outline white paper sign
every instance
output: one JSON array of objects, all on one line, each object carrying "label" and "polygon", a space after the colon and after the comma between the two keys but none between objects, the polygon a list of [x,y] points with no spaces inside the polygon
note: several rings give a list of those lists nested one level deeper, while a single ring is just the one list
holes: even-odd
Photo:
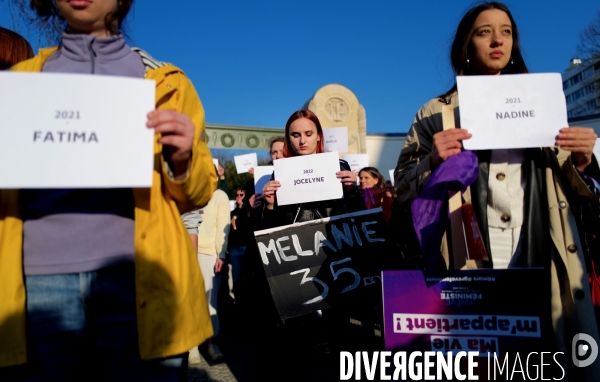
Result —
[{"label": "white paper sign", "polygon": [[347,161],[352,169],[350,170],[357,172],[361,170],[362,168],[369,167],[369,158],[368,154],[343,154],[342,159]]},{"label": "white paper sign", "polygon": [[257,166],[257,153],[251,153],[249,154],[239,155],[234,157],[236,168],[238,174],[247,173],[249,169]]},{"label": "white paper sign", "polygon": [[471,150],[523,148],[534,147],[547,147],[554,146],[556,136],[561,128],[568,127],[566,103],[560,74],[554,73],[542,74],[495,75],[477,76],[458,76],[457,81],[460,104],[460,127],[469,130],[473,137],[463,141],[464,148]]},{"label": "white paper sign", "polygon": [[390,169],[389,172],[390,182],[391,180],[392,185],[396,184],[395,183],[395,179],[394,175],[395,169]]},{"label": "white paper sign", "polygon": [[285,205],[310,202],[323,200],[338,199],[343,196],[343,191],[342,184],[336,176],[336,172],[340,171],[339,160],[339,156],[337,152],[299,156],[281,159],[274,161],[275,179],[281,183],[281,187],[277,190],[277,201],[278,205]]},{"label": "white paper sign", "polygon": [[255,193],[261,193],[264,187],[271,179],[274,170],[274,166],[258,166],[254,168],[254,173]]},{"label": "white paper sign", "polygon": [[348,127],[337,127],[335,128],[329,128],[323,130],[324,140],[325,138],[324,147],[326,152],[331,152],[335,151],[342,152],[348,152]]},{"label": "white paper sign", "polygon": [[599,163],[600,165],[600,138],[597,138],[597,140],[594,146],[593,150],[594,156],[595,154],[596,159]]},{"label": "white paper sign", "polygon": [[0,188],[86,188],[151,187],[154,162],[154,131],[146,127],[147,114],[155,108],[155,81],[113,76],[96,76],[73,74],[25,73],[0,71],[0,129],[0,183]]},{"label": "white paper sign", "polygon": [[213,163],[214,165],[217,169],[218,171],[219,162],[218,164],[218,159],[214,158],[213,159]]}]

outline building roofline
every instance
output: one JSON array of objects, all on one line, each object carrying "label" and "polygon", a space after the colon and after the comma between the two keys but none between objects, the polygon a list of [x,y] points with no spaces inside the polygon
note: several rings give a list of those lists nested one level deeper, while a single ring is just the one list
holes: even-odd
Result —
[{"label": "building roofline", "polygon": [[209,128],[216,129],[239,130],[258,130],[268,132],[280,132],[285,129],[282,127],[274,127],[252,126],[235,125],[212,123],[206,122],[206,127]]},{"label": "building roofline", "polygon": [[600,119],[600,114],[592,114],[594,115],[589,115],[571,118],[568,119],[568,123],[577,122],[589,120],[596,119]]},{"label": "building roofline", "polygon": [[[259,130],[265,132],[281,133],[285,129],[282,127],[274,127],[252,126],[244,126],[240,125],[222,124],[205,122],[208,128],[217,129],[240,130]],[[407,132],[401,133],[371,133],[367,132],[367,136],[384,137],[406,137],[408,133]]]},{"label": "building roofline", "polygon": [[408,133],[407,132],[401,133],[368,133],[367,131],[367,136],[384,137],[406,137]]}]

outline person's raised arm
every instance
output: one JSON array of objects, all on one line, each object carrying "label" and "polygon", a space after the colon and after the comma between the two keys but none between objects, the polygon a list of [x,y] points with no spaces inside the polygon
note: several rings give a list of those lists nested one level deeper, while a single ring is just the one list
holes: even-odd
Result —
[{"label": "person's raised arm", "polygon": [[270,180],[263,188],[262,197],[265,205],[267,209],[273,209],[275,204],[275,199],[277,190],[281,187],[281,183],[276,180]]},{"label": "person's raised arm", "polygon": [[569,127],[567,128],[562,128],[556,138],[556,145],[563,150],[570,151],[571,153],[573,165],[580,171],[584,171],[592,162],[593,156],[593,149],[597,139],[597,136],[592,128],[580,127]]},{"label": "person's raised arm", "polygon": [[169,97],[163,97],[158,101],[157,109],[149,114],[147,126],[154,129],[160,136],[158,143],[162,145],[161,165],[163,180],[166,189],[176,203],[181,213],[197,208],[202,207],[208,203],[216,186],[217,177],[209,150],[204,138],[205,134],[204,110],[193,86],[187,77],[180,72],[175,72],[168,75],[164,81],[168,85],[174,86],[177,91]]},{"label": "person's raised arm", "polygon": [[594,160],[593,149],[597,139],[597,136],[592,128],[578,127],[571,127],[569,128],[562,128],[556,138],[556,144],[559,148],[558,157],[559,163],[569,182],[570,188],[578,195],[587,199],[596,199],[600,190],[600,170],[597,160]]}]

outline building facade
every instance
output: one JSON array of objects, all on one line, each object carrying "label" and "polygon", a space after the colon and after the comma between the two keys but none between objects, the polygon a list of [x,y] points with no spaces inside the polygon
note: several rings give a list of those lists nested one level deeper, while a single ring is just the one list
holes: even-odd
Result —
[{"label": "building facade", "polygon": [[[351,90],[340,84],[331,84],[321,87],[301,108],[311,110],[317,115],[324,130],[331,128],[344,126],[348,128],[348,154],[369,154],[369,165],[378,168],[384,177],[389,180],[389,170],[394,169],[406,137],[407,133],[367,134],[366,110]],[[241,151],[252,151],[263,152],[269,150],[269,141],[273,138],[284,134],[284,128],[273,128],[229,125],[206,123],[206,141],[210,149],[227,149]]]},{"label": "building facade", "polygon": [[600,114],[600,54],[587,60],[582,60],[578,58],[573,58],[569,67],[562,76],[564,93],[566,98],[568,116],[569,120],[582,117]]},{"label": "building facade", "polygon": [[[248,152],[253,151],[266,153],[269,149],[269,143],[270,139],[284,134],[284,128],[276,128],[230,125],[206,123],[206,139],[210,149],[227,149],[236,150],[239,152]],[[377,133],[366,134],[364,147],[366,148],[365,153],[369,155],[369,165],[378,168],[384,177],[389,180],[389,170],[395,168],[397,163],[400,152],[406,138],[407,133],[389,133],[385,134]]]}]

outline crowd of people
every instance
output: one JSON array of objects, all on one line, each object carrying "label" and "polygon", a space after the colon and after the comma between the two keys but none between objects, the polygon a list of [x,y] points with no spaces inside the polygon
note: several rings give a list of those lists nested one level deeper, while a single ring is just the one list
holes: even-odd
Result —
[{"label": "crowd of people", "polygon": [[[253,179],[235,190],[235,207],[231,210],[223,167],[214,165],[205,140],[204,110],[194,88],[181,70],[127,44],[120,30],[134,0],[108,0],[78,4],[65,0],[37,0],[30,2],[40,20],[60,19],[65,27],[59,47],[43,49],[34,58],[30,45],[15,32],[0,28],[0,68],[28,72],[123,76],[156,80],[156,109],[147,115],[147,127],[155,131],[153,182],[151,188],[59,189],[0,190],[0,380],[78,380],[87,368],[96,370],[98,380],[179,380],[185,357],[190,364],[201,362],[198,347],[205,343],[208,356],[217,362],[225,357],[218,345],[223,295],[235,302],[233,311],[247,327],[247,335],[257,345],[256,366],[265,376],[283,369],[291,378],[308,379],[315,354],[332,354],[348,348],[382,350],[383,342],[356,330],[348,319],[352,306],[339,306],[284,320],[277,314],[253,232],[380,207],[388,229],[388,257],[399,261],[383,262],[380,268],[452,270],[451,224],[441,233],[424,238],[437,249],[429,253],[415,243],[421,215],[412,213],[410,206],[431,186],[435,174],[477,170],[477,176],[461,193],[461,203],[472,204],[488,259],[484,266],[499,269],[538,267],[546,270],[546,314],[552,323],[553,350],[571,354],[572,334],[586,333],[599,343],[600,281],[598,260],[600,247],[600,167],[592,152],[597,137],[591,128],[566,126],[557,133],[555,147],[475,151],[476,161],[460,171],[448,165],[465,154],[462,142],[473,137],[465,128],[444,129],[442,107],[451,105],[456,127],[460,126],[457,85],[426,103],[417,113],[399,157],[393,187],[374,166],[355,171],[342,159],[335,175],[344,189],[342,198],[284,205],[276,203],[281,183],[274,174],[262,189],[255,189]],[[521,51],[519,29],[509,9],[503,3],[491,2],[473,6],[460,20],[451,48],[451,64],[456,76],[525,74],[529,72]],[[270,140],[271,161],[325,153],[323,127],[314,111],[298,109],[287,119],[284,135]],[[591,381],[600,373],[600,362],[585,368],[565,367],[568,380]],[[440,210],[440,220],[447,220],[447,210]]]}]

